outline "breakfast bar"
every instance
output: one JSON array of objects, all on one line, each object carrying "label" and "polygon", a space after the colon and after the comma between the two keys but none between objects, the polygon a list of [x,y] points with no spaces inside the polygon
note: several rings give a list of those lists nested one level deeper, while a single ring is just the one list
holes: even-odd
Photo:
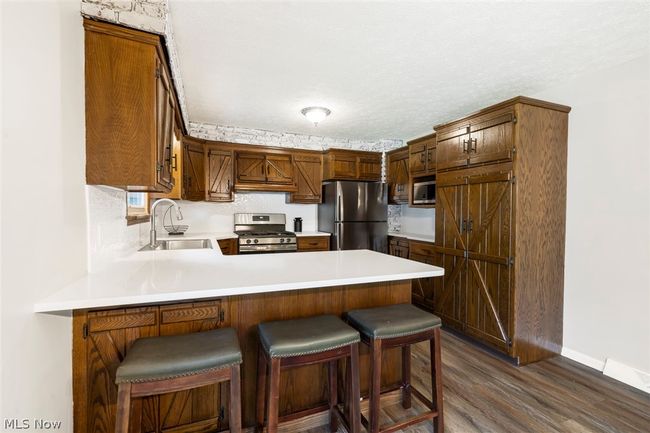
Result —
[{"label": "breakfast bar", "polygon": [[[115,371],[134,341],[142,337],[183,334],[227,327],[235,328],[243,354],[242,375],[242,425],[247,428],[255,425],[255,410],[258,342],[257,326],[260,322],[300,318],[328,314],[340,316],[346,311],[411,302],[411,279],[441,276],[444,271],[437,267],[367,250],[361,250],[228,256],[219,254],[219,249],[137,252],[100,271],[88,275],[35,305],[35,312],[73,315],[73,380],[75,432],[98,431],[113,431],[117,394]],[[142,414],[133,422],[140,423],[141,431],[199,431],[221,429],[228,425],[227,390],[224,385],[212,385],[194,389],[134,400],[134,413]],[[327,409],[327,369],[320,364],[291,369],[281,377],[280,415],[310,409],[316,414]],[[384,355],[381,379],[383,390],[398,389],[402,362],[398,349],[392,349]],[[369,369],[368,351],[362,346],[360,357],[361,395],[367,395]]]}]

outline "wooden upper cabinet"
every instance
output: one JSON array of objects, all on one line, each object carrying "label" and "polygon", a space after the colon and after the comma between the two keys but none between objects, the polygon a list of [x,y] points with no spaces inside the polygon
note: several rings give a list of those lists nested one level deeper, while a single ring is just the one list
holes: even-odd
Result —
[{"label": "wooden upper cabinet", "polygon": [[174,184],[172,172],[174,119],[181,119],[176,109],[176,95],[172,84],[165,54],[160,36],[111,24],[85,19],[85,76],[86,118],[86,184],[108,185],[134,191],[169,192]]},{"label": "wooden upper cabinet", "polygon": [[409,175],[412,177],[419,177],[435,175],[436,171],[436,134],[435,133],[415,139],[408,142],[409,156]]},{"label": "wooden upper cabinet", "polygon": [[266,155],[265,165],[266,167],[266,182],[276,184],[294,184],[294,179],[293,173],[294,169],[292,159],[292,155]]},{"label": "wooden upper cabinet", "polygon": [[277,191],[292,192],[297,190],[294,175],[294,163],[291,151],[267,148],[267,150],[259,151],[235,150],[235,190],[242,191]]},{"label": "wooden upper cabinet", "polygon": [[365,180],[374,181],[381,180],[381,169],[382,167],[381,154],[377,155],[359,156],[358,159],[358,180]]},{"label": "wooden upper cabinet", "polygon": [[438,170],[445,170],[489,163],[507,162],[513,160],[514,146],[514,127],[516,120],[513,105],[489,112],[480,112],[463,120],[436,127],[438,137],[437,156],[437,161]]},{"label": "wooden upper cabinet", "polygon": [[322,156],[319,151],[312,153],[299,153],[294,155],[294,162],[297,191],[291,193],[287,195],[287,202],[292,203],[321,203],[322,199]]},{"label": "wooden upper cabinet", "polygon": [[324,153],[323,174],[324,180],[356,180],[381,181],[381,174],[382,156],[380,152],[357,151],[342,149],[329,149]]},{"label": "wooden upper cabinet", "polygon": [[408,147],[403,147],[387,153],[387,176],[389,191],[388,202],[394,204],[404,204],[408,203],[409,197],[409,193],[408,189],[409,183],[409,151]]},{"label": "wooden upper cabinet", "polygon": [[206,181],[204,145],[201,141],[193,139],[190,137],[185,137],[182,141],[183,152],[182,153],[182,173],[183,193],[182,197],[184,200],[199,201],[206,199]]},{"label": "wooden upper cabinet", "polygon": [[480,119],[479,122],[470,126],[470,138],[471,148],[469,152],[469,165],[491,162],[510,161],[512,158],[514,147],[513,136],[515,115],[510,109],[503,113],[498,112],[486,119]]},{"label": "wooden upper cabinet", "polygon": [[233,191],[234,184],[233,179],[233,151],[210,145],[205,147],[206,189],[205,200],[212,201],[229,202],[234,200]]},{"label": "wooden upper cabinet", "polygon": [[174,127],[173,142],[171,150],[171,175],[173,179],[173,187],[169,193],[152,193],[150,198],[155,198],[184,199],[186,194],[186,186],[184,180],[185,176],[184,171],[184,154],[182,142],[180,137],[181,133],[179,128]]}]

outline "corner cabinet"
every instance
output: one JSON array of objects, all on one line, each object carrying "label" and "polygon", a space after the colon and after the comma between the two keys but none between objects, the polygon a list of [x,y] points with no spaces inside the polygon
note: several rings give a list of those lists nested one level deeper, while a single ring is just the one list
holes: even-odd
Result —
[{"label": "corner cabinet", "polygon": [[350,180],[377,181],[381,181],[382,154],[378,152],[358,151],[343,149],[330,149],[324,152],[323,161],[323,180]]},{"label": "corner cabinet", "polygon": [[389,187],[388,200],[389,204],[408,204],[409,198],[409,151],[408,147],[403,147],[386,153],[388,189]]},{"label": "corner cabinet", "polygon": [[[115,372],[136,339],[146,337],[183,334],[205,331],[221,327],[224,320],[224,312],[220,299],[159,306],[93,311],[75,311],[73,318],[73,351],[74,433],[105,433],[114,431],[117,390],[115,383]],[[226,428],[228,422],[221,398],[222,390],[220,385],[211,385],[195,389],[134,400],[132,409],[134,414],[142,413],[142,417],[132,417],[130,432],[193,431],[220,430]]]},{"label": "corner cabinet", "polygon": [[177,180],[172,176],[174,123],[182,124],[176,105],[177,101],[160,36],[107,23],[84,19],[85,37],[86,162],[86,183],[118,187],[131,191],[170,192]]},{"label": "corner cabinet", "polygon": [[557,355],[562,349],[562,340],[568,113],[569,107],[523,97],[518,97],[483,110],[460,120],[436,127],[438,160],[435,250],[445,270],[441,285],[434,289],[434,312],[442,318],[444,324],[525,364]]}]

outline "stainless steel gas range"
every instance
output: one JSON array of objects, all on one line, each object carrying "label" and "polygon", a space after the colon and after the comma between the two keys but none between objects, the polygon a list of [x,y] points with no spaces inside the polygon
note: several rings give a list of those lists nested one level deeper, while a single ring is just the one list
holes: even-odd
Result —
[{"label": "stainless steel gas range", "polygon": [[238,213],[234,215],[234,230],[238,237],[239,254],[284,252],[290,252],[297,251],[296,235],[292,232],[286,231],[286,215],[274,213],[266,214]]}]

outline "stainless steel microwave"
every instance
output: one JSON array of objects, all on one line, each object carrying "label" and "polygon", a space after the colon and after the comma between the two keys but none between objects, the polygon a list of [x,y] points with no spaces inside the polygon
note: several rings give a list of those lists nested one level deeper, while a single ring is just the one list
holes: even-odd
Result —
[{"label": "stainless steel microwave", "polygon": [[436,204],[436,180],[421,182],[415,182],[413,185],[413,204]]}]

